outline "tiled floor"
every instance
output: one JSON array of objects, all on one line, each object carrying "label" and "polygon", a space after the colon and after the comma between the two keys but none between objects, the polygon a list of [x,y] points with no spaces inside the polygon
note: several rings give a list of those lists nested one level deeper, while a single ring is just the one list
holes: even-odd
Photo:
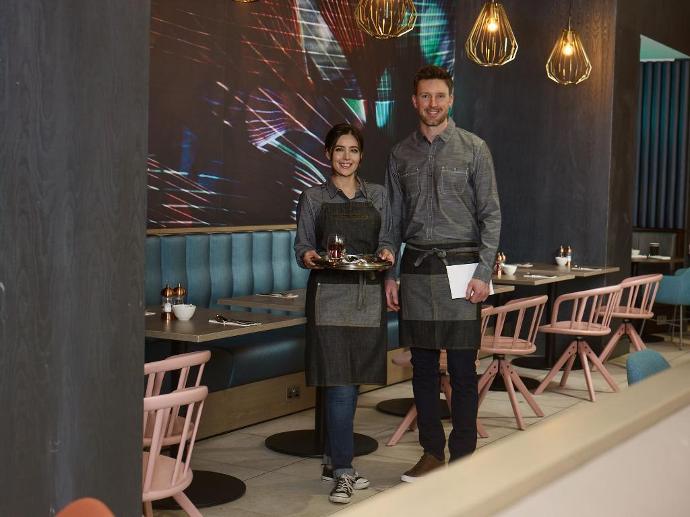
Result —
[{"label": "tiled floor", "polygon": [[[303,459],[273,452],[264,446],[264,439],[273,433],[297,429],[307,429],[313,427],[313,410],[252,426],[221,436],[198,442],[194,451],[193,467],[226,473],[244,480],[247,486],[246,495],[232,503],[200,510],[204,516],[326,516],[341,510],[343,506],[330,503],[327,498],[332,485],[320,480],[320,461],[316,459]],[[369,478],[372,482],[370,489],[355,492],[352,505],[400,483],[400,474],[415,463],[421,454],[416,432],[408,432],[395,447],[387,447],[386,442],[399,423],[401,418],[378,412],[375,407],[378,402],[391,398],[411,396],[411,383],[407,382],[363,394],[360,398],[355,423],[356,431],[377,438],[379,449],[370,455],[355,458],[355,467]],[[478,447],[483,447],[518,431],[507,396],[501,392],[490,392],[480,409],[479,415],[490,435],[488,439],[479,439]],[[557,383],[552,383],[552,388],[536,398],[547,418],[552,418],[578,404],[588,402],[584,377],[581,371],[572,372],[566,389],[559,388]],[[662,353],[672,365],[690,360],[690,340],[683,351],[679,351],[676,345],[668,342],[653,343],[649,346]],[[609,370],[621,388],[626,388],[625,356],[611,360]],[[601,376],[594,373],[597,397],[602,398],[614,396]],[[525,402],[518,396],[526,425],[534,425],[543,420],[534,416]],[[185,515],[181,512],[155,511],[157,517]],[[544,372],[520,369],[526,376],[543,377]],[[489,360],[482,361],[482,372]]]}]

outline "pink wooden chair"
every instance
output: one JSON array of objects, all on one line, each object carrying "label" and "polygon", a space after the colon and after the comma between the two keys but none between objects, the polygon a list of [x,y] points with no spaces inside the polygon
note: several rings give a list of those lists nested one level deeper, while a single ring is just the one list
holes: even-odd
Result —
[{"label": "pink wooden chair", "polygon": [[[506,356],[527,355],[532,353],[536,350],[535,339],[547,299],[547,295],[537,296],[513,300],[502,306],[489,308],[482,310],[482,328],[481,351],[491,353],[494,358],[483,374],[479,382],[479,406],[482,402],[499,372],[503,379],[519,429],[524,431],[525,427],[515,392],[516,387],[536,415],[540,417],[545,415],[524,384]],[[506,318],[515,319],[514,323],[509,330],[505,324]],[[492,335],[487,332],[492,320],[494,331]]]},{"label": "pink wooden chair", "polygon": [[[617,285],[579,292],[565,294],[558,297],[553,308],[550,323],[539,328],[540,332],[574,336],[574,340],[569,344],[561,356],[535,391],[537,395],[543,392],[553,378],[565,364],[565,368],[560,383],[561,387],[565,386],[576,356],[580,357],[591,402],[595,401],[595,394],[589,364],[590,359],[615,393],[619,388],[610,374],[585,340],[585,336],[604,336],[610,333],[610,324],[614,310],[619,304],[622,287]],[[569,319],[563,320],[557,319],[562,305],[566,307],[572,306]]]},{"label": "pink wooden chair", "polygon": [[[205,386],[179,389],[171,393],[144,398],[144,429],[152,429],[152,435],[149,452],[143,452],[143,498],[145,517],[153,517],[152,501],[172,497],[190,517],[201,517],[201,513],[183,492],[191,484],[193,475],[190,463],[203,406],[208,391]],[[160,454],[169,421],[178,414],[182,408],[185,415],[178,449],[174,458]]]},{"label": "pink wooden chair", "polygon": [[620,283],[622,290],[620,304],[613,309],[612,318],[622,318],[623,322],[613,334],[599,356],[599,360],[604,364],[622,336],[627,335],[631,343],[637,351],[644,350],[646,346],[630,320],[636,319],[644,321],[653,317],[653,306],[663,274],[648,274],[625,279]]},{"label": "pink wooden chair", "polygon": [[[386,446],[393,446],[397,444],[406,431],[414,431],[416,428],[417,412],[416,405],[413,403],[405,416],[387,443]],[[439,383],[440,387],[440,391],[444,394],[449,411],[452,411],[451,404],[451,398],[452,390],[448,373],[447,372],[447,358],[445,350],[442,350],[440,356],[439,363],[439,369],[441,374]],[[403,367],[411,367],[411,351],[406,351],[393,357],[392,361],[396,364]],[[479,421],[477,421],[477,431],[479,436],[483,438],[489,437],[485,429]]]},{"label": "pink wooden chair", "polygon": [[[174,382],[177,375],[175,391],[190,387],[196,387],[200,385],[205,365],[211,357],[210,351],[206,350],[175,355],[160,361],[145,363],[144,372],[146,378],[145,397],[149,397],[159,395],[166,375]],[[179,411],[175,410],[169,421],[163,439],[163,446],[175,445],[180,443],[181,431],[184,424],[184,417],[179,416]],[[150,446],[152,434],[152,430],[145,428],[144,433],[144,447]],[[194,368],[197,368],[195,373]]]},{"label": "pink wooden chair", "polygon": [[104,503],[97,499],[89,497],[83,497],[68,504],[67,506],[57,513],[56,517],[116,517]]}]

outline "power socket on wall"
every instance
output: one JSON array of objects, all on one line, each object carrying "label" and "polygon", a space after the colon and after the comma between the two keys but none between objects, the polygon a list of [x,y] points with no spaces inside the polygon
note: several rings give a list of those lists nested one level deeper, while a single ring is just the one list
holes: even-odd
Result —
[{"label": "power socket on wall", "polygon": [[287,399],[292,399],[301,397],[300,396],[300,387],[297,385],[292,385],[287,387],[286,394]]}]

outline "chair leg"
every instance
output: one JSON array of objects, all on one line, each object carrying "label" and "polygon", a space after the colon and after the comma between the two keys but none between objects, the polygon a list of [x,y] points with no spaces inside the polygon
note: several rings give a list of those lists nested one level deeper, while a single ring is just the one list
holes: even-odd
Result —
[{"label": "chair leg", "polygon": [[683,305],[680,305],[680,318],[679,335],[680,339],[679,346],[679,350],[683,350],[683,328],[684,324],[683,319]]},{"label": "chair leg", "polygon": [[603,364],[599,360],[599,359],[588,344],[585,342],[583,345],[583,349],[587,357],[589,357],[598,370],[615,393],[620,391],[615,381]]},{"label": "chair leg", "polygon": [[524,422],[520,411],[512,380],[509,372],[507,368],[507,361],[500,361],[500,372],[503,379],[516,420],[519,429],[524,431],[525,427]]},{"label": "chair leg", "polygon": [[451,400],[452,398],[452,388],[450,384],[449,377],[448,375],[442,375],[440,384],[441,390],[444,394],[449,411],[452,412]]},{"label": "chair leg", "polygon": [[481,422],[478,418],[476,421],[477,430],[477,434],[478,434],[480,438],[487,438],[490,436]]},{"label": "chair leg", "polygon": [[538,387],[535,389],[534,394],[537,395],[541,394],[544,390],[549,384],[553,378],[560,370],[566,362],[571,356],[577,352],[577,341],[572,341],[568,346],[561,356]]},{"label": "chair leg", "polygon": [[482,376],[479,382],[479,398],[478,405],[481,405],[493,382],[493,381],[497,374],[499,369],[498,366],[498,361],[494,359],[485,372]]},{"label": "chair leg", "polygon": [[602,363],[606,361],[616,345],[620,339],[626,332],[626,324],[624,321],[617,329],[615,333],[611,337],[599,356],[599,358]]},{"label": "chair leg", "polygon": [[636,331],[632,323],[628,323],[627,326],[626,333],[629,337],[637,352],[646,349],[646,346],[642,339],[640,334]]},{"label": "chair leg", "polygon": [[389,446],[393,446],[397,444],[404,434],[406,432],[411,429],[412,426],[416,420],[417,414],[416,406],[413,404],[404,418],[394,433],[389,440],[386,445]]},{"label": "chair leg", "polygon": [[576,358],[576,354],[574,354],[569,358],[564,370],[560,383],[560,387],[565,387],[566,384],[570,373],[574,364],[575,358]]},{"label": "chair leg", "polygon": [[578,354],[580,358],[582,365],[587,387],[589,393],[590,401],[594,402],[596,401],[595,390],[594,392],[593,382],[589,365],[585,351],[581,343],[578,343]]},{"label": "chair leg", "polygon": [[202,515],[199,511],[184,493],[185,492],[180,492],[172,496],[173,498],[183,510],[187,513],[189,517],[202,517]]},{"label": "chair leg", "polygon": [[674,304],[674,310],[673,314],[672,323],[670,324],[672,333],[671,338],[671,342],[673,342],[675,338],[675,321],[677,313],[678,306]]},{"label": "chair leg", "polygon": [[143,502],[143,506],[144,512],[145,517],[153,517],[152,502],[150,501],[145,501],[147,502]]},{"label": "chair leg", "polygon": [[508,363],[507,367],[511,378],[515,386],[522,395],[535,414],[541,418],[545,415],[536,401],[530,393],[519,376],[510,363]]}]

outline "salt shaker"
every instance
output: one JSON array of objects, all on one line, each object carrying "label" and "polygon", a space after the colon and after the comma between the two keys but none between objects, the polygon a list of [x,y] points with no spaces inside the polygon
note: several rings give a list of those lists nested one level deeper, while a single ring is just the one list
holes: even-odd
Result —
[{"label": "salt shaker", "polygon": [[168,284],[161,290],[162,307],[161,314],[161,319],[165,321],[171,321],[174,319],[174,315],[172,311],[172,304],[175,293],[174,289],[170,288]]}]

